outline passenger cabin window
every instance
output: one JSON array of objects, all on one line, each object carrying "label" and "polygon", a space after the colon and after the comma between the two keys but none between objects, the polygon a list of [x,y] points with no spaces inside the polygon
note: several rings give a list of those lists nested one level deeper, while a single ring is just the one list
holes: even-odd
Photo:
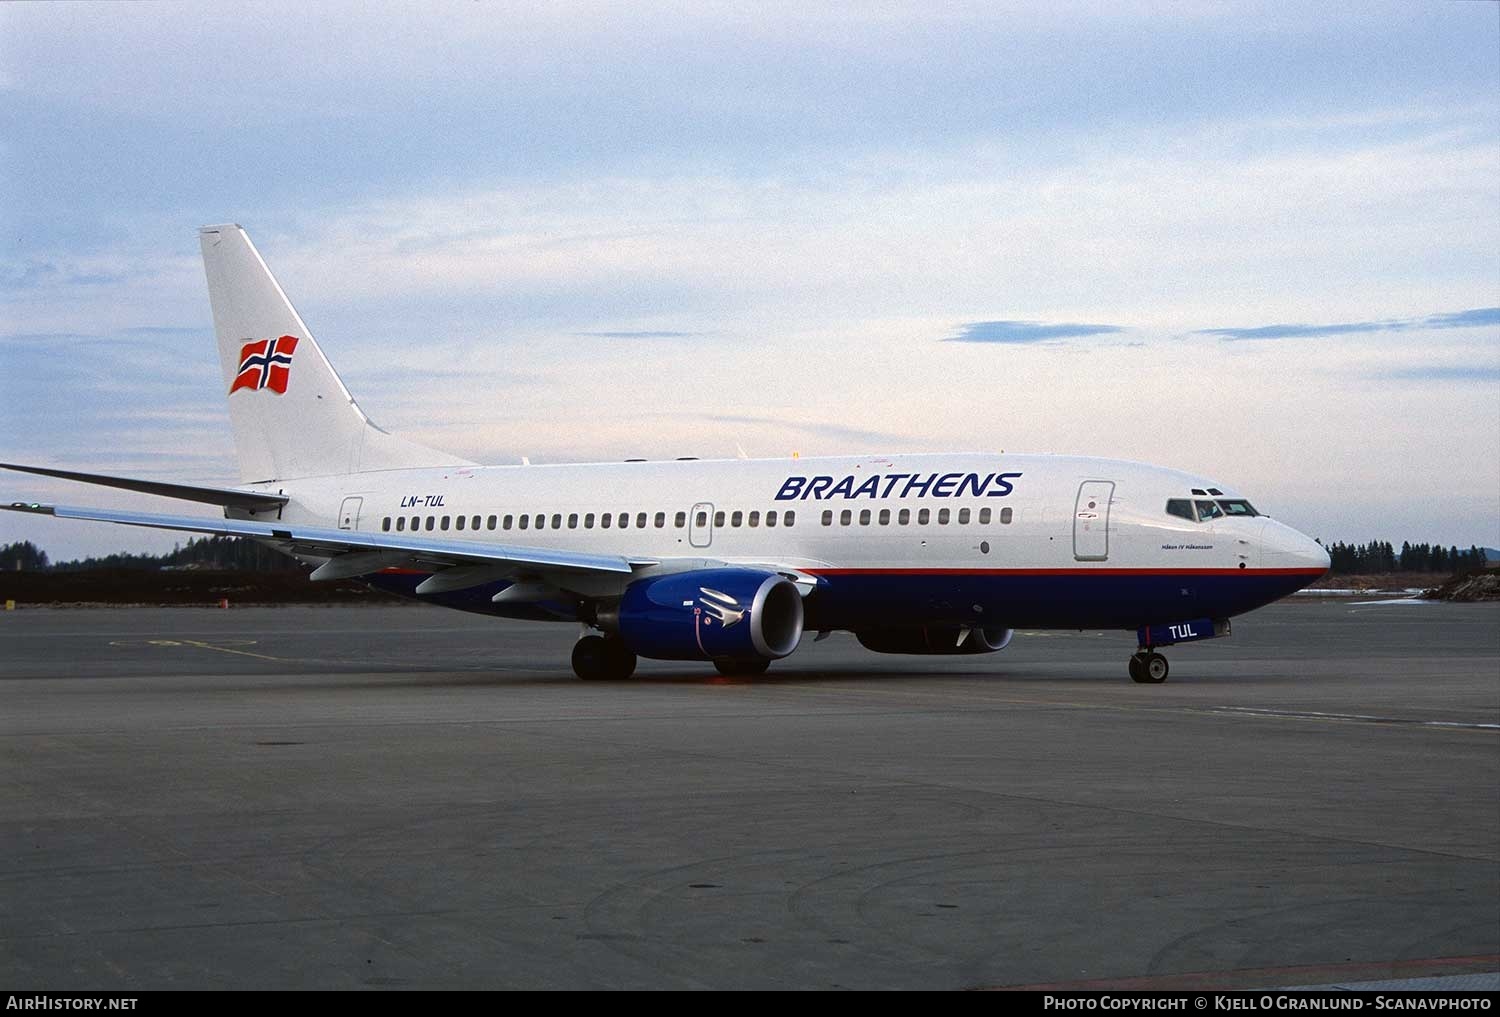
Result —
[{"label": "passenger cabin window", "polygon": [[792,527],[795,523],[795,512],[790,510],[789,510],[784,513],[783,522],[784,527]]},{"label": "passenger cabin window", "polygon": [[901,525],[909,525],[911,517],[911,513],[909,509],[903,508],[898,512],[898,523]]},{"label": "passenger cabin window", "polygon": [[396,530],[399,532],[404,532],[405,528],[405,517],[396,517]]},{"label": "passenger cabin window", "polygon": [[539,530],[545,528],[546,520],[546,516],[543,514],[537,514],[534,518],[534,528]]},{"label": "passenger cabin window", "polygon": [[382,524],[382,531],[389,531],[391,528],[391,517],[384,517]]},{"label": "passenger cabin window", "polygon": [[848,509],[843,509],[840,514],[840,525],[847,526],[851,524],[852,518],[852,511]]},{"label": "passenger cabin window", "polygon": [[579,522],[579,515],[576,513],[571,513],[568,517],[568,529],[574,529],[578,528]]},{"label": "passenger cabin window", "polygon": [[642,512],[637,514],[635,525],[638,528],[646,528],[647,524],[647,513]]},{"label": "passenger cabin window", "polygon": [[708,517],[707,513],[703,511],[696,512],[695,525],[699,527],[703,527],[707,525]]},{"label": "passenger cabin window", "polygon": [[987,525],[991,523],[991,508],[985,507],[980,509],[979,514],[979,523],[982,525]]},{"label": "passenger cabin window", "polygon": [[478,530],[481,528],[481,516],[477,515],[473,515],[471,522],[471,529]]},{"label": "passenger cabin window", "polygon": [[510,513],[504,516],[502,529],[507,530],[512,529],[513,523],[513,517]]},{"label": "passenger cabin window", "polygon": [[486,525],[488,530],[492,531],[496,529],[497,525],[497,515],[491,515],[487,517]]},{"label": "passenger cabin window", "polygon": [[608,529],[611,525],[612,517],[611,513],[601,513],[600,520],[600,524],[601,528]]},{"label": "passenger cabin window", "polygon": [[459,530],[464,530],[466,523],[466,517],[460,516],[456,518],[456,528]]},{"label": "passenger cabin window", "polygon": [[562,515],[560,514],[553,514],[551,521],[551,527],[554,529],[558,529],[562,528]]},{"label": "passenger cabin window", "polygon": [[919,525],[928,525],[930,521],[931,515],[931,509],[923,508],[918,511],[918,521]]},{"label": "passenger cabin window", "polygon": [[665,527],[666,523],[666,514],[663,512],[657,512],[654,517],[654,526],[659,529]]},{"label": "passenger cabin window", "polygon": [[760,511],[752,511],[748,514],[747,523],[748,526],[754,528],[759,526],[760,518]]},{"label": "passenger cabin window", "polygon": [[443,531],[448,531],[450,524],[450,517],[445,515],[446,516],[441,517],[440,528]]},{"label": "passenger cabin window", "polygon": [[1166,504],[1166,510],[1167,514],[1191,521],[1196,521],[1196,516],[1193,509],[1191,499],[1169,499]]},{"label": "passenger cabin window", "polygon": [[426,530],[431,531],[435,528],[435,523],[436,521],[434,516],[428,516],[426,519]]},{"label": "passenger cabin window", "polygon": [[1001,510],[1000,517],[1000,522],[1003,524],[1010,524],[1013,517],[1013,513],[1011,507],[1006,507]]},{"label": "passenger cabin window", "polygon": [[530,517],[524,514],[523,514],[518,517],[518,528],[525,531],[528,527]]},{"label": "passenger cabin window", "polygon": [[674,521],[675,528],[682,529],[686,524],[686,519],[687,513],[679,511],[675,514]]},{"label": "passenger cabin window", "polygon": [[871,511],[868,509],[861,509],[859,517],[859,522],[861,526],[869,525],[871,518]]},{"label": "passenger cabin window", "polygon": [[775,527],[777,524],[778,512],[774,510],[766,512],[766,516],[765,525],[768,527]]},{"label": "passenger cabin window", "polygon": [[833,523],[833,510],[824,510],[821,519],[822,525],[829,526]]},{"label": "passenger cabin window", "polygon": [[594,527],[595,519],[595,513],[587,513],[584,517],[584,522],[583,524],[585,529],[591,529]]},{"label": "passenger cabin window", "polygon": [[943,508],[938,511],[938,521],[939,525],[947,525],[950,520],[950,510],[947,508]]},{"label": "passenger cabin window", "polygon": [[961,508],[958,512],[958,524],[968,524],[970,520],[970,508]]},{"label": "passenger cabin window", "polygon": [[725,512],[721,510],[715,512],[714,519],[714,525],[717,527],[723,527],[725,520]]},{"label": "passenger cabin window", "polygon": [[743,513],[737,510],[732,513],[731,518],[731,524],[733,527],[737,527],[741,526],[743,519]]},{"label": "passenger cabin window", "polygon": [[890,521],[890,509],[880,509],[878,517],[878,521],[880,525],[889,525]]}]

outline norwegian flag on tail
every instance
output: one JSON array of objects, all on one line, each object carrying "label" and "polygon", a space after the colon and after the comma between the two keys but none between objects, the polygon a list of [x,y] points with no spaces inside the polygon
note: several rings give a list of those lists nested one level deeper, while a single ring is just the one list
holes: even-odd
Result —
[{"label": "norwegian flag on tail", "polygon": [[238,372],[230,388],[230,394],[242,389],[256,390],[268,389],[278,394],[286,393],[292,356],[300,339],[289,335],[284,335],[274,340],[261,340],[246,342],[241,348]]}]

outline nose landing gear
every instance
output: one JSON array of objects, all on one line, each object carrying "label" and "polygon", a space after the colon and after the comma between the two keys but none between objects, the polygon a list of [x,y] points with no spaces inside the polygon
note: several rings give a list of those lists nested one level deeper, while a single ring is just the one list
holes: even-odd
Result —
[{"label": "nose landing gear", "polygon": [[1169,667],[1166,657],[1153,651],[1143,649],[1131,656],[1129,663],[1129,675],[1135,683],[1158,684],[1165,682],[1169,672]]}]

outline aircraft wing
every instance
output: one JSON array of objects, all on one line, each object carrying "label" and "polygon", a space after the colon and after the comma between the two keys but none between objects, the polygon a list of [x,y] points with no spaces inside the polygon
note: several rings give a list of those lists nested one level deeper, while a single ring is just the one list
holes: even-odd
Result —
[{"label": "aircraft wing", "polygon": [[289,553],[330,559],[309,576],[315,580],[347,578],[402,566],[426,568],[435,571],[478,568],[498,574],[520,574],[559,570],[578,573],[630,574],[637,568],[658,564],[658,560],[544,548],[518,546],[471,540],[448,540],[434,535],[382,533],[302,526],[296,524],[182,516],[18,502],[0,508],[70,519],[107,522],[133,526],[264,540]]}]

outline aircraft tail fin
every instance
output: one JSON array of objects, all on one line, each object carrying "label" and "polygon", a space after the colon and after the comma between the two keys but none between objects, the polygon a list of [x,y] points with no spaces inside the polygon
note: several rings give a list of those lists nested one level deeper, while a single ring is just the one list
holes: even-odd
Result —
[{"label": "aircraft tail fin", "polygon": [[234,439],[243,481],[254,482],[391,469],[474,464],[383,431],[363,413],[330,364],[243,229],[238,224],[202,227],[200,239]]}]

